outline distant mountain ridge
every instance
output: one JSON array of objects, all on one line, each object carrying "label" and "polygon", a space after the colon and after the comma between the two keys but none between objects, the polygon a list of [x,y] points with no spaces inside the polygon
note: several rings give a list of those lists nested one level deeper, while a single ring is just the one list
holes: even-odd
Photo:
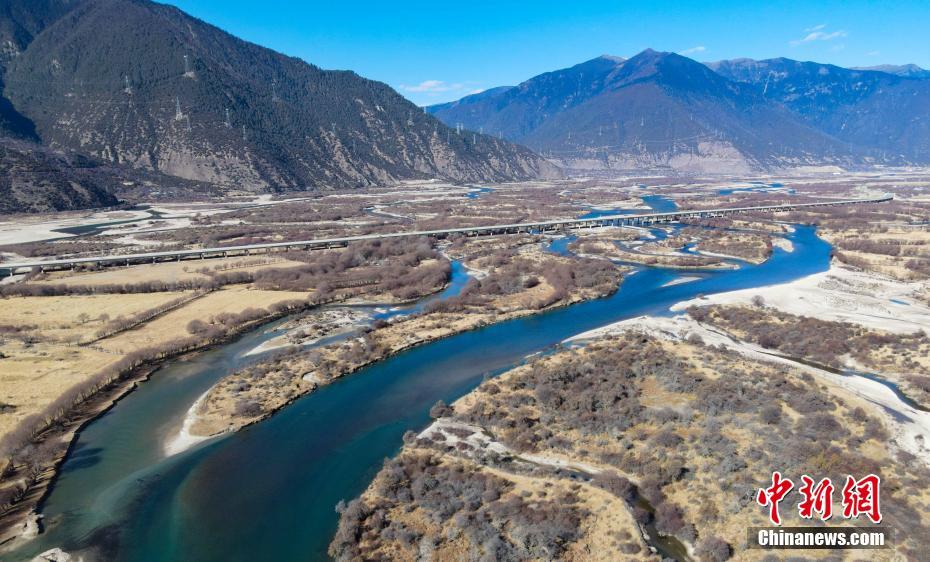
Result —
[{"label": "distant mountain ridge", "polygon": [[167,5],[141,0],[5,0],[0,10],[0,85],[0,136],[37,141],[52,148],[76,151],[106,161],[242,190],[317,189],[385,184],[407,179],[436,178],[460,182],[520,180],[558,175],[556,168],[527,149],[490,136],[457,134],[383,84],[365,79],[349,71],[329,71],[239,39]]},{"label": "distant mountain ridge", "polygon": [[489,132],[522,143],[569,167],[670,168],[679,170],[732,172],[818,166],[856,167],[880,163],[898,164],[923,163],[929,159],[927,123],[930,81],[876,71],[851,70],[827,65],[779,59],[764,61],[741,59],[704,64],[673,53],[647,50],[629,59],[603,56],[569,68],[539,75],[517,86],[427,108],[448,124],[461,123],[467,128]]},{"label": "distant mountain ridge", "polygon": [[922,68],[914,64],[895,65],[887,64],[865,67],[851,67],[851,70],[869,70],[883,72],[903,77],[914,78],[930,78],[930,71]]},{"label": "distant mountain ridge", "polygon": [[744,59],[715,63],[710,67],[729,79],[748,86],[767,99],[784,105],[806,123],[852,148],[865,152],[872,162],[896,164],[924,164],[930,162],[930,79],[900,76],[883,71],[847,69],[833,65],[779,58],[759,61]]}]

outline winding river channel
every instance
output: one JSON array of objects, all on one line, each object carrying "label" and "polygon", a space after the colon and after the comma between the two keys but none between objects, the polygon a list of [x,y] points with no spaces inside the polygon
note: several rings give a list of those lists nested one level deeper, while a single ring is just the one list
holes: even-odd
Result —
[{"label": "winding river channel", "polygon": [[[171,362],[82,432],[43,508],[46,533],[9,558],[20,560],[57,545],[70,552],[83,550],[101,560],[168,561],[326,560],[326,549],[337,525],[336,502],[359,495],[384,461],[398,451],[404,431],[422,429],[428,422],[428,408],[440,399],[450,402],[473,389],[484,377],[500,373],[578,333],[637,315],[666,313],[672,304],[701,295],[789,281],[828,269],[830,246],[815,236],[813,228],[801,226],[789,235],[795,251],[776,249],[771,260],[756,266],[740,263],[741,268],[702,273],[645,267],[625,277],[620,289],[612,296],[494,325],[414,348],[311,393],[262,423],[167,458],[163,452],[164,441],[176,430],[190,405],[221,377],[255,359],[244,354],[274,335],[274,323],[255,330],[230,343],[195,356]],[[692,281],[667,285],[683,275],[700,277]],[[456,267],[454,287],[460,287],[464,271]]]}]

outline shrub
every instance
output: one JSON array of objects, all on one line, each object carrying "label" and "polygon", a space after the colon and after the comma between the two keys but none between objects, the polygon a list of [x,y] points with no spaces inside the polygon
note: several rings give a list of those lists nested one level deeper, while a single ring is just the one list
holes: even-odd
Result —
[{"label": "shrub", "polygon": [[699,542],[695,549],[695,553],[702,562],[723,562],[729,559],[732,554],[732,548],[726,541],[718,537],[714,536],[703,539]]}]

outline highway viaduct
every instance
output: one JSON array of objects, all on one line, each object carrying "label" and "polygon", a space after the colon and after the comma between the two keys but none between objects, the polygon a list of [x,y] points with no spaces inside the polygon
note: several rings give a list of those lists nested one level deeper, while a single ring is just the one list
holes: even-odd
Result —
[{"label": "highway viaduct", "polygon": [[13,275],[19,272],[37,269],[42,271],[73,268],[77,266],[94,264],[98,266],[127,265],[198,259],[218,258],[297,250],[311,250],[344,247],[353,242],[426,236],[440,238],[445,238],[456,235],[469,237],[527,233],[534,234],[571,229],[604,227],[640,226],[699,218],[723,217],[735,214],[758,212],[784,212],[798,209],[887,202],[894,198],[890,195],[877,198],[842,200],[826,200],[822,202],[695,210],[680,210],[662,213],[611,215],[588,218],[478,226],[444,229],[373,234],[335,238],[297,241],[263,243],[233,246],[128,254],[116,254],[20,262],[0,263],[0,277]]}]

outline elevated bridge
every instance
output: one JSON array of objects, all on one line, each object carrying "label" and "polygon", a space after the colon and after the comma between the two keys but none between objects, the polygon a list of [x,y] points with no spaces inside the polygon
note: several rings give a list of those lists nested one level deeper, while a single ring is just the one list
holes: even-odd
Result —
[{"label": "elevated bridge", "polygon": [[890,201],[894,198],[890,195],[877,198],[841,200],[827,200],[822,202],[694,210],[680,210],[662,213],[611,215],[580,219],[566,219],[547,221],[490,225],[432,230],[412,231],[297,241],[261,243],[233,246],[127,254],[117,254],[7,263],[0,263],[0,276],[10,276],[20,272],[36,269],[43,271],[73,268],[80,265],[94,264],[101,266],[144,264],[171,261],[218,258],[300,250],[312,250],[344,247],[353,242],[426,236],[440,238],[455,236],[475,237],[514,234],[536,234],[573,229],[604,227],[641,226],[692,219],[723,217],[741,213],[780,212],[809,208],[878,203]]}]

